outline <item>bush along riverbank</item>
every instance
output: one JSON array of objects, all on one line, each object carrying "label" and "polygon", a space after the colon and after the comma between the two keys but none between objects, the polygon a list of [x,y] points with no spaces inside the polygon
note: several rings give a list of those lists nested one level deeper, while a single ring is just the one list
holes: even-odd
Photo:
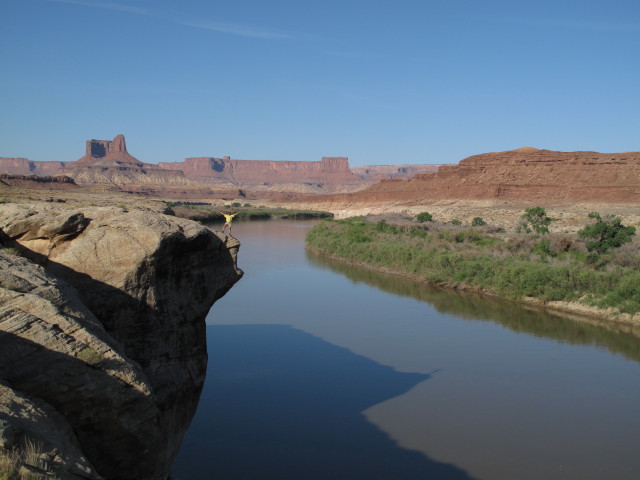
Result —
[{"label": "bush along riverbank", "polygon": [[322,222],[311,229],[306,238],[307,248],[315,252],[343,260],[412,277],[421,281],[457,288],[470,288],[514,300],[540,303],[553,308],[640,325],[640,242],[633,227],[625,227],[618,218],[603,217],[594,212],[585,219],[585,228],[576,234],[551,233],[552,222],[542,210],[528,209],[516,233],[507,233],[475,218],[472,226],[465,226],[459,221],[444,224],[436,222],[427,215],[418,216],[414,221],[394,224],[376,218],[356,217]]},{"label": "bush along riverbank", "polygon": [[279,208],[272,208],[256,207],[246,204],[235,203],[231,205],[219,206],[214,206],[210,204],[200,203],[186,203],[171,202],[166,203],[176,216],[202,222],[220,221],[224,221],[224,217],[218,212],[224,212],[228,214],[238,214],[233,221],[252,220],[291,219],[299,220],[332,218],[333,214],[328,212],[308,210],[294,210]]}]

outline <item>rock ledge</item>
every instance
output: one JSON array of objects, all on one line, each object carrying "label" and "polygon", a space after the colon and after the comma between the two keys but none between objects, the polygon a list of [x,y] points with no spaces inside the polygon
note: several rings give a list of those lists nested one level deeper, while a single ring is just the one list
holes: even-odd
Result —
[{"label": "rock ledge", "polygon": [[139,209],[108,207],[69,208],[61,205],[39,204],[28,205],[4,204],[0,214],[0,241],[5,248],[0,248],[0,447],[20,446],[28,439],[41,443],[43,463],[61,479],[165,479],[196,408],[205,377],[207,361],[205,318],[212,304],[223,295],[243,276],[235,264],[239,244],[235,238],[218,234],[194,222]]}]

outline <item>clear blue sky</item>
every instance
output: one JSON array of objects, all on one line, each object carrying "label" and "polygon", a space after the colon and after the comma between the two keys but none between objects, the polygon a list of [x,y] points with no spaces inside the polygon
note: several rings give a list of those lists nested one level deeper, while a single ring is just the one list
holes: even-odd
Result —
[{"label": "clear blue sky", "polygon": [[179,161],[192,156],[229,156],[239,159],[301,160],[316,161],[323,156],[349,156],[350,164],[455,163],[469,155],[528,146],[564,151],[587,150],[606,152],[640,150],[640,0],[601,0],[487,0],[225,0],[0,0],[0,156],[20,156],[35,160],[74,161],[83,155],[86,139],[110,139],[124,133],[130,153],[145,162]]}]

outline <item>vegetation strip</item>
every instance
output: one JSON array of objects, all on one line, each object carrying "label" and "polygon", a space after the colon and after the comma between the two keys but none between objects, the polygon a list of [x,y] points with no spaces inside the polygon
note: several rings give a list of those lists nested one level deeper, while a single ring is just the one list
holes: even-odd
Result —
[{"label": "vegetation strip", "polygon": [[279,208],[268,208],[246,204],[234,203],[230,205],[216,206],[206,203],[180,202],[168,202],[167,204],[176,216],[202,222],[224,220],[224,218],[218,211],[224,211],[230,214],[237,214],[236,220],[257,220],[280,219],[320,219],[334,217],[331,213],[322,211],[306,210],[298,210]]},{"label": "vegetation strip", "polygon": [[[595,238],[591,235],[594,224],[588,225],[578,235],[553,233],[523,232],[510,234],[487,225],[474,227],[438,223],[431,221],[401,225],[391,225],[383,220],[371,221],[361,216],[343,220],[319,222],[307,235],[307,246],[316,252],[349,261],[410,276],[430,283],[457,288],[471,288],[492,293],[507,299],[518,300],[535,299],[545,304],[552,301],[569,302],[599,309],[597,315],[619,320],[638,321],[636,314],[640,311],[640,243],[631,230],[626,230],[629,238],[623,242],[611,242],[610,238]],[[615,244],[616,248],[602,248],[603,241]],[[611,219],[610,223],[624,228],[617,219]],[[592,215],[592,219],[603,221],[600,216]],[[596,230],[600,232],[608,229],[599,226]],[[550,223],[542,218],[545,228]],[[594,242],[601,248],[591,248]]]}]

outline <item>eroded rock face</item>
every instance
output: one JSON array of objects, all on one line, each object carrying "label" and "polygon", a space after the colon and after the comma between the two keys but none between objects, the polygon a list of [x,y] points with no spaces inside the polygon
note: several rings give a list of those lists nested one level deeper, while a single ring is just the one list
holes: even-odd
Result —
[{"label": "eroded rock face", "polygon": [[[408,178],[419,172],[438,170],[436,165],[394,165],[350,168],[348,157],[324,157],[319,161],[236,160],[226,156],[221,158],[209,157],[197,157],[187,158],[182,162],[163,162],[156,164],[143,163],[128,153],[124,136],[118,135],[112,140],[87,140],[85,155],[75,162],[37,162],[22,158],[0,158],[0,173],[27,175],[66,175],[73,178],[78,184],[90,185],[99,184],[117,185],[134,192],[143,189],[150,193],[148,186],[153,185],[169,194],[171,198],[198,198],[198,189],[206,186],[226,195],[221,189],[246,190],[263,193],[268,192],[303,194],[313,194],[357,191],[383,179],[394,178]],[[185,186],[185,192],[171,191],[168,187]],[[211,196],[212,191],[204,195]]]},{"label": "eroded rock face", "polygon": [[141,164],[139,161],[128,153],[124,136],[119,133],[112,141],[104,140],[97,140],[93,139],[86,142],[86,153],[78,162],[84,163],[86,162],[91,163],[111,161],[117,162]]},{"label": "eroded rock face", "polygon": [[1,242],[22,250],[25,258],[2,254],[0,274],[0,377],[7,388],[27,397],[28,401],[45,403],[68,423],[85,463],[79,470],[88,472],[84,477],[164,479],[195,410],[204,379],[207,359],[204,319],[213,302],[222,296],[242,275],[235,263],[239,243],[232,237],[220,236],[194,222],[140,210],[125,211],[111,207],[71,210],[58,205],[29,207],[7,203],[0,214]]},{"label": "eroded rock face", "polygon": [[228,158],[198,157],[196,158],[186,158],[184,162],[158,163],[159,168],[182,171],[187,178],[200,182],[219,185],[253,189],[295,190],[294,183],[299,191],[313,191],[315,187],[325,191],[339,191],[345,188],[362,188],[363,182],[361,178],[353,174],[349,167],[347,157],[323,157],[319,162],[293,161],[239,160]]},{"label": "eroded rock face", "polygon": [[433,173],[437,172],[441,165],[389,165],[367,166],[360,166],[351,168],[352,172],[361,178],[368,181],[375,182],[390,179],[407,179],[421,173]]},{"label": "eroded rock face", "polygon": [[25,158],[16,158],[0,157],[0,174],[17,175],[33,175],[46,176],[57,175],[64,167],[66,163],[51,161],[32,161]]},{"label": "eroded rock face", "polygon": [[457,165],[441,166],[436,173],[419,174],[407,181],[387,180],[356,193],[347,195],[336,195],[326,200],[335,202],[376,203],[393,201],[409,204],[418,204],[447,199],[456,200],[485,200],[569,202],[640,203],[640,152],[609,153],[587,152],[561,152],[525,147],[517,150],[482,154],[466,158]]}]

